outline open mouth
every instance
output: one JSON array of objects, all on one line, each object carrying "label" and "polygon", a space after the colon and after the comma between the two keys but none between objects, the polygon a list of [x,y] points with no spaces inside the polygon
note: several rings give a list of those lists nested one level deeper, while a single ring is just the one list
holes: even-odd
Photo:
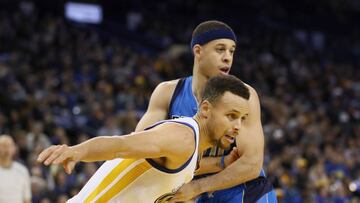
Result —
[{"label": "open mouth", "polygon": [[225,138],[229,141],[227,142],[234,143],[235,139],[236,138],[228,135],[225,135]]},{"label": "open mouth", "polygon": [[224,74],[228,74],[230,69],[229,67],[223,67],[221,68],[220,69],[221,73]]}]

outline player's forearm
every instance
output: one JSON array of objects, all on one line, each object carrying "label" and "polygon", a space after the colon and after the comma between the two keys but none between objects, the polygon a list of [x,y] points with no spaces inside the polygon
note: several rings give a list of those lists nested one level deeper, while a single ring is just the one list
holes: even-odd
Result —
[{"label": "player's forearm", "polygon": [[74,152],[79,154],[79,161],[90,162],[98,161],[109,160],[116,158],[117,153],[122,150],[123,146],[122,142],[122,138],[119,136],[102,136],[100,137],[93,138],[91,139],[86,141],[86,142],[73,146]]},{"label": "player's forearm", "polygon": [[262,161],[258,160],[251,160],[253,161],[246,160],[246,157],[240,157],[239,159],[218,173],[207,177],[196,180],[200,188],[201,193],[224,189],[233,187],[239,184],[244,183],[255,178],[259,176],[262,165]]},{"label": "player's forearm", "polygon": [[203,157],[200,162],[200,166],[198,170],[196,171],[196,175],[206,174],[219,172],[220,171],[222,170],[220,163],[221,159],[221,157]]}]

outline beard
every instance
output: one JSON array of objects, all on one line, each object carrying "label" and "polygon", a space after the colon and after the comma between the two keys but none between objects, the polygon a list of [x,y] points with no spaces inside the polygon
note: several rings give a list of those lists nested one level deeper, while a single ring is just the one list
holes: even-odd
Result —
[{"label": "beard", "polygon": [[218,147],[225,150],[230,148],[231,146],[224,138],[223,134],[220,138],[219,135],[221,133],[216,133],[216,131],[217,131],[215,126],[218,126],[217,120],[213,118],[217,115],[212,115],[211,119],[208,122],[209,136],[210,142],[213,148],[214,147]]},{"label": "beard", "polygon": [[225,141],[222,140],[224,139],[219,139],[217,142],[216,146],[222,149],[226,150],[230,148],[231,146],[231,144],[230,144]]}]

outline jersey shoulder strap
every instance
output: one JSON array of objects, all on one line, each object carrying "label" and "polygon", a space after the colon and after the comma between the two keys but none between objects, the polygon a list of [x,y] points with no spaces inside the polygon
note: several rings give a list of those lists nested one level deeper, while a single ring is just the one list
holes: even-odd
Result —
[{"label": "jersey shoulder strap", "polygon": [[168,114],[168,118],[172,117],[170,115],[171,110],[173,106],[173,104],[175,101],[181,90],[184,85],[184,83],[186,79],[186,77],[182,78],[180,78],[177,84],[173,94],[171,100],[168,111],[169,112]]}]

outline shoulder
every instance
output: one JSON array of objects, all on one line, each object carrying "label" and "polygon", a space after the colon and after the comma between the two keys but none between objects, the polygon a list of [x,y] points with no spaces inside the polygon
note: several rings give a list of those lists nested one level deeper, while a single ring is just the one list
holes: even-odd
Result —
[{"label": "shoulder", "polygon": [[254,88],[247,84],[245,84],[248,88],[250,93],[249,104],[249,109],[250,111],[249,116],[246,122],[245,121],[245,126],[249,125],[252,126],[257,126],[261,125],[261,110],[259,97],[257,92]]},{"label": "shoulder", "polygon": [[28,176],[29,173],[28,172],[27,168],[22,164],[18,162],[14,161],[13,164],[13,170],[17,172],[16,173],[23,175]]},{"label": "shoulder", "polygon": [[259,97],[257,92],[253,87],[248,84],[244,83],[247,88],[249,89],[250,95],[250,99],[249,99],[251,103],[254,102],[258,103],[259,101]]},{"label": "shoulder", "polygon": [[159,84],[158,84],[157,88],[168,89],[168,90],[171,89],[175,89],[175,88],[178,83],[180,79],[176,79],[174,80],[166,81],[162,82]]},{"label": "shoulder", "polygon": [[171,133],[173,137],[181,139],[188,139],[192,141],[194,141],[194,133],[193,125],[187,122],[178,121],[173,119],[174,120],[168,120],[158,126],[162,126],[164,132],[169,133]]},{"label": "shoulder", "polygon": [[244,83],[247,88],[249,89],[250,95],[251,97],[254,93],[257,97],[257,91],[256,91],[254,87],[253,89],[253,87],[246,83]]},{"label": "shoulder", "polygon": [[163,104],[169,104],[172,96],[175,90],[177,84],[180,79],[178,79],[174,80],[166,81],[159,83],[152,94],[152,98],[151,99]]},{"label": "shoulder", "polygon": [[[187,152],[192,153],[194,149],[195,145],[195,133],[194,129],[192,125],[186,125],[189,123],[183,122],[178,122],[175,120],[170,120],[165,122],[160,125],[162,129],[162,133],[166,134],[166,139],[167,139],[172,143],[178,143],[178,145],[176,146],[168,146],[172,148],[179,146],[177,151],[180,153],[187,153]],[[178,150],[182,151],[180,152]]]},{"label": "shoulder", "polygon": [[199,126],[197,122],[198,121],[196,121],[191,117],[180,117],[180,118],[169,120],[175,123],[179,123],[177,124],[182,125],[187,127],[192,130],[194,134],[199,133]]}]

